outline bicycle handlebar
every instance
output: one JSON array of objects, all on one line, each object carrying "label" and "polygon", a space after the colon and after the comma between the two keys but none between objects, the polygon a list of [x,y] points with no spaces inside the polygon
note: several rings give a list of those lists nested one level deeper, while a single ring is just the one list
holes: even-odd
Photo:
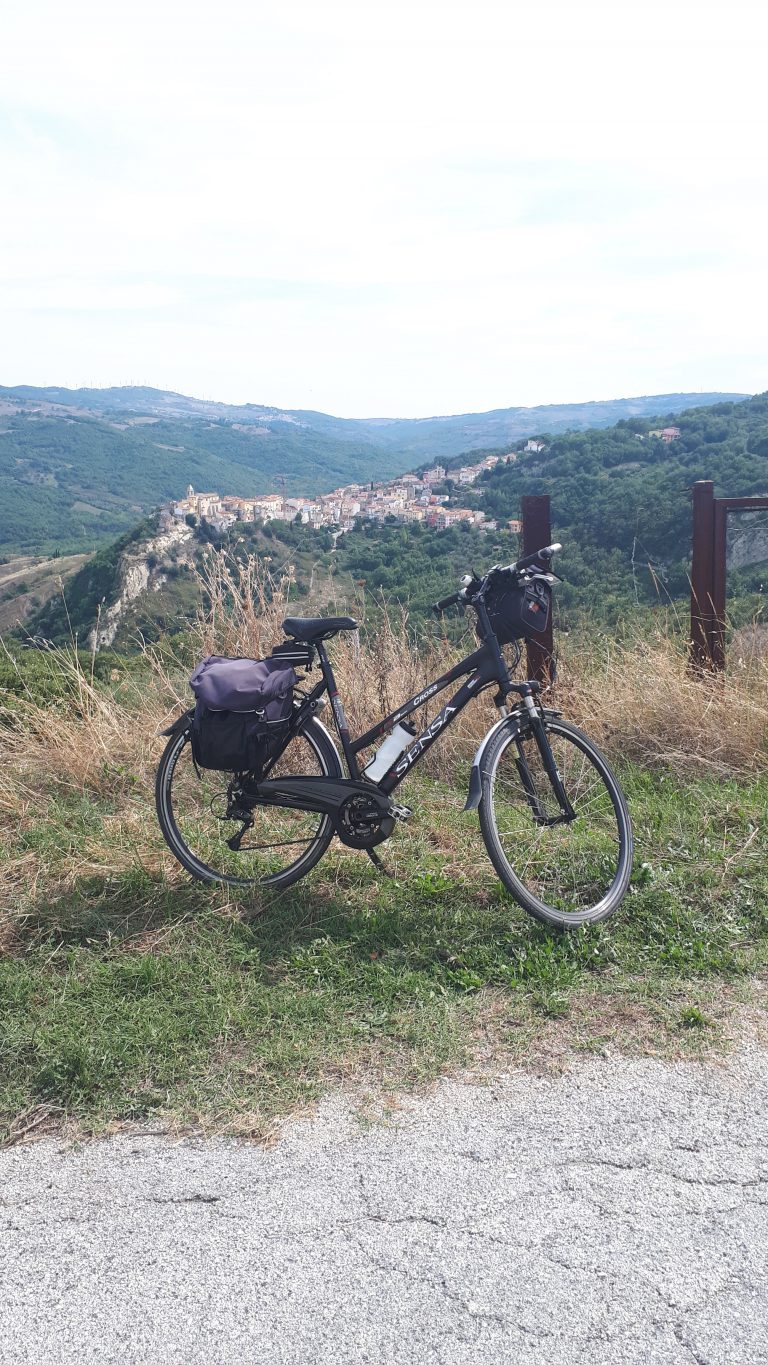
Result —
[{"label": "bicycle handlebar", "polygon": [[432,605],[432,611],[436,614],[440,614],[445,610],[454,605],[464,600],[464,594],[462,590],[449,595]]},{"label": "bicycle handlebar", "polygon": [[538,561],[550,561],[556,553],[562,549],[562,545],[558,543],[554,543],[522,558],[513,565],[509,566],[513,570],[521,570],[531,566]]},{"label": "bicycle handlebar", "polygon": [[[453,605],[471,602],[474,595],[468,595],[468,586],[480,588],[486,580],[468,576],[464,581],[464,587],[433,604],[431,609],[435,614],[439,615]],[[547,564],[562,547],[561,543],[554,543],[522,558],[517,562],[506,567],[502,572],[517,572],[522,571],[538,563],[543,563]]]}]

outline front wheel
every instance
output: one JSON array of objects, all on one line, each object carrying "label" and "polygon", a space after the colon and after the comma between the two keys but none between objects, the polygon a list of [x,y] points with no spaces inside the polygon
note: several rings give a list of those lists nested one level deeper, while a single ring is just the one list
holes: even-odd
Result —
[{"label": "front wheel", "polygon": [[[246,800],[238,803],[239,778],[237,774],[198,768],[193,757],[188,727],[171,736],[160,761],[156,779],[156,807],[161,830],[170,849],[185,869],[198,879],[211,882],[219,881],[244,888],[259,885],[285,888],[304,876],[322,857],[333,838],[334,826],[327,815],[270,805],[264,807]],[[291,739],[270,772],[270,778],[288,775],[341,776],[341,766],[334,744],[324,727],[314,717]],[[244,805],[252,820],[237,848],[229,842],[242,830],[243,822],[236,813],[239,804]]]},{"label": "front wheel", "polygon": [[576,818],[565,822],[531,728],[503,727],[491,742],[481,767],[482,797],[479,809],[480,825],[488,853],[501,881],[529,914],[557,928],[573,928],[604,919],[616,910],[625,895],[631,875],[633,843],[630,817],[622,791],[603,755],[579,729],[561,720],[545,719],[544,726],[556,765]]}]

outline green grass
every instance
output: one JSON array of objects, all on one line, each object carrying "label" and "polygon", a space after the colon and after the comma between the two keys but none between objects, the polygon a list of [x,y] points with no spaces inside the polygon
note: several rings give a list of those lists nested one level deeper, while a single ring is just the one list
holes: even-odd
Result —
[{"label": "green grass", "polygon": [[94,1132],[125,1121],[264,1133],[274,1119],[313,1098],[339,1078],[354,1077],[377,1089],[420,1082],[477,1056],[507,1050],[519,1061],[613,1046],[637,1050],[697,1050],[722,1042],[726,1004],[749,994],[750,984],[765,968],[768,942],[768,873],[765,846],[768,782],[682,784],[635,770],[625,775],[638,844],[634,880],[622,909],[602,926],[560,936],[529,919],[501,889],[484,854],[476,817],[460,813],[464,794],[439,786],[411,787],[418,822],[380,850],[396,876],[380,879],[364,855],[334,850],[313,874],[289,892],[243,900],[186,881],[163,856],[145,792],[131,792],[109,804],[77,798],[52,802],[8,831],[4,851],[9,867],[23,868],[4,928],[7,953],[0,961],[0,1127],[9,1138],[44,1120]]}]

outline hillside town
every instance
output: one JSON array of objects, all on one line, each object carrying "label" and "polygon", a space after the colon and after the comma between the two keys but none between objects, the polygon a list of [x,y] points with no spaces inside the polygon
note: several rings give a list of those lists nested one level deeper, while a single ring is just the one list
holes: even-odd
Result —
[{"label": "hillside town", "polygon": [[[199,493],[190,485],[184,498],[174,501],[161,512],[161,525],[166,526],[185,520],[205,521],[218,531],[224,531],[236,523],[274,520],[297,521],[316,529],[324,528],[338,532],[351,530],[358,520],[383,521],[389,518],[405,522],[418,522],[438,530],[444,530],[460,522],[467,522],[481,530],[496,531],[500,524],[477,509],[449,505],[458,490],[472,485],[483,472],[493,468],[501,461],[515,460],[515,454],[504,456],[490,455],[475,463],[448,472],[439,463],[421,474],[404,474],[391,481],[346,485],[329,493],[310,497],[288,497],[278,492],[248,497],[211,492]],[[520,531],[517,520],[503,523],[511,531]]]}]

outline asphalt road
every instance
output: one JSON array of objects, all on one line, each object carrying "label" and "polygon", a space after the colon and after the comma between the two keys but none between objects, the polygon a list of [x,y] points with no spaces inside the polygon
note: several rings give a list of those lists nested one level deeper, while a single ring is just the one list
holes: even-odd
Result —
[{"label": "asphalt road", "polygon": [[390,1126],[361,1130],[338,1099],[326,1102],[313,1122],[295,1124],[272,1151],[235,1143],[119,1138],[71,1151],[49,1141],[0,1153],[0,1361],[5,1362],[159,1361],[168,1362],[569,1362],[677,1362],[702,1365],[768,1362],[768,1162],[765,1149],[768,1055],[753,1046],[722,1067],[621,1061],[598,1061],[557,1080],[511,1075],[482,1087],[450,1083],[404,1107]]}]

